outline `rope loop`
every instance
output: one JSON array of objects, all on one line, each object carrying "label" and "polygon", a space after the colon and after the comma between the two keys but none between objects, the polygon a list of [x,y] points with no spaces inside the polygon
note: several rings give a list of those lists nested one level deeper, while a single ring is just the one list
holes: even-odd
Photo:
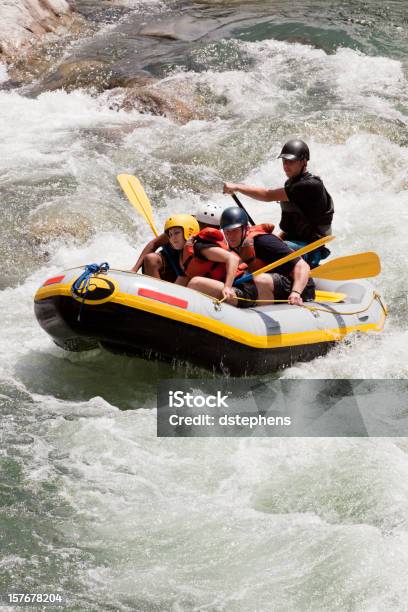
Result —
[{"label": "rope loop", "polygon": [[104,262],[100,264],[94,263],[86,265],[84,271],[76,280],[72,285],[71,289],[71,293],[77,296],[81,291],[82,295],[82,299],[80,309],[78,315],[77,320],[80,321],[83,307],[89,291],[89,287],[92,276],[98,274],[106,274],[109,270],[110,267],[108,262]]}]

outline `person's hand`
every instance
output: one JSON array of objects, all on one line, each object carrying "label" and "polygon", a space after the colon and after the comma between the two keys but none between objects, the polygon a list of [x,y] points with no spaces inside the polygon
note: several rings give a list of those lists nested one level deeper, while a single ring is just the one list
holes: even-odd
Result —
[{"label": "person's hand", "polygon": [[228,301],[228,300],[235,299],[236,297],[236,295],[234,291],[231,287],[224,286],[222,290],[222,295],[224,299]]},{"label": "person's hand", "polygon": [[233,195],[236,190],[236,185],[233,183],[224,183],[223,188],[223,193],[226,194]]},{"label": "person's hand", "polygon": [[292,291],[289,296],[288,299],[288,303],[292,305],[296,305],[300,306],[303,304],[303,300],[301,296],[298,292],[294,291]]}]

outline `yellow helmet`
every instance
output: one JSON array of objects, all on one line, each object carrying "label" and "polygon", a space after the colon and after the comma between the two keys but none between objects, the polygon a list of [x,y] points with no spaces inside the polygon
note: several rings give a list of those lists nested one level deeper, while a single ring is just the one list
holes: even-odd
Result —
[{"label": "yellow helmet", "polygon": [[184,214],[177,214],[168,218],[166,222],[163,230],[167,233],[169,229],[176,227],[182,227],[185,240],[187,240],[193,235],[199,232],[200,228],[198,223],[196,219],[192,215]]}]

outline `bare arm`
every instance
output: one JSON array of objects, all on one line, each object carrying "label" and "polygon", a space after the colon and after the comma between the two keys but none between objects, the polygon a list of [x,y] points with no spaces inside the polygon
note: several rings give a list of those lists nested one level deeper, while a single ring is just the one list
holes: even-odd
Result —
[{"label": "bare arm", "polygon": [[223,189],[223,193],[231,195],[236,192],[242,193],[242,194],[260,201],[268,202],[273,201],[288,201],[288,197],[284,188],[274,189],[270,189],[242,184],[229,183],[225,183]]},{"label": "bare arm", "polygon": [[239,263],[239,258],[232,253],[218,247],[211,247],[209,248],[204,248],[201,252],[208,260],[223,263],[226,265],[226,278],[224,286],[230,290],[234,281],[237,270]]},{"label": "bare arm", "polygon": [[294,267],[292,273],[293,280],[292,291],[289,297],[289,303],[294,304],[301,305],[303,301],[300,294],[302,293],[308,281],[309,276],[310,272],[310,268],[308,264],[301,258]]},{"label": "bare arm", "polygon": [[142,251],[137,261],[131,270],[132,272],[136,273],[142,265],[145,255],[149,253],[155,252],[159,247],[163,246],[169,242],[168,236],[166,234],[162,234],[156,237],[149,241]]}]

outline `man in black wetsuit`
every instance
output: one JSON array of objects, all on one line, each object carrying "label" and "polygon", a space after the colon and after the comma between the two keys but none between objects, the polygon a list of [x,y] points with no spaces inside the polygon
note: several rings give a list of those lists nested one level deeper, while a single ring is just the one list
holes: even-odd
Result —
[{"label": "man in black wetsuit", "polygon": [[[227,194],[238,192],[258,200],[267,202],[274,201],[280,201],[281,206],[280,237],[285,240],[290,248],[296,250],[320,238],[331,234],[331,225],[334,212],[333,202],[321,179],[307,171],[307,163],[311,157],[307,144],[301,140],[290,140],[284,145],[278,158],[282,159],[284,171],[287,177],[284,187],[277,189],[269,189],[241,184],[225,183],[223,191]],[[322,248],[304,256],[305,260],[313,267],[317,266],[320,260],[326,258],[330,252],[326,247]]]}]

